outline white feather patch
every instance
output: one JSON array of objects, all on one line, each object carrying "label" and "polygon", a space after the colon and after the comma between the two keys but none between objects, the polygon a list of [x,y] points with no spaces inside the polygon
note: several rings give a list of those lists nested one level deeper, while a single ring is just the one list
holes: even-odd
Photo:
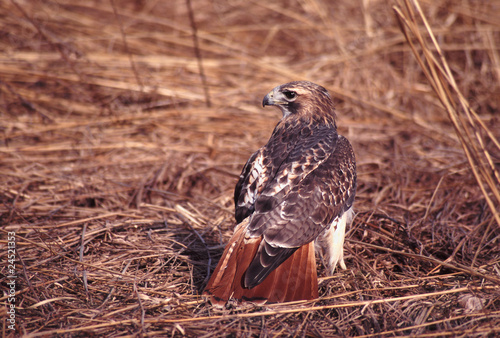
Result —
[{"label": "white feather patch", "polygon": [[344,252],[343,248],[345,236],[346,227],[352,220],[354,214],[352,208],[343,213],[341,217],[335,219],[327,230],[321,235],[317,239],[315,244],[320,246],[325,257],[326,255],[328,267],[330,273],[332,275],[338,263],[343,270],[347,268],[344,261]]}]

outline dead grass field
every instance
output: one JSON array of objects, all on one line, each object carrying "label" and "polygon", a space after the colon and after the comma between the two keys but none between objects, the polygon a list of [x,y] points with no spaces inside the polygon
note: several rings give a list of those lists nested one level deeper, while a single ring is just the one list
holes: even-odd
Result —
[{"label": "dead grass field", "polygon": [[[3,336],[190,336],[330,337],[335,336],[492,337],[500,333],[500,231],[497,177],[500,164],[500,1],[419,1],[464,99],[476,113],[480,126],[468,122],[458,107],[460,121],[480,145],[478,166],[466,156],[463,139],[416,59],[398,23],[392,6],[404,4],[388,1],[335,1],[191,0],[193,21],[186,0],[35,1],[9,0],[0,2],[0,200],[0,242]],[[250,154],[265,143],[281,114],[276,110],[259,106],[264,95],[278,84],[305,78],[327,87],[336,99],[339,131],[350,139],[355,149],[358,165],[357,213],[345,243],[347,270],[328,277],[319,260],[320,298],[312,302],[215,310],[199,296],[234,227],[232,193],[241,169]],[[16,232],[16,330],[8,328],[8,293],[7,232]],[[476,172],[484,166],[483,176],[495,184],[480,186]],[[456,92],[446,96],[459,102]],[[417,55],[425,55],[417,45]],[[429,44],[430,53],[438,52]]]}]

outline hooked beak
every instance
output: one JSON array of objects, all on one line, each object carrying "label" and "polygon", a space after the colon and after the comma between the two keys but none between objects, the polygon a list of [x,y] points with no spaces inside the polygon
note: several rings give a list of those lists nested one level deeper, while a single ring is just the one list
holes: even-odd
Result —
[{"label": "hooked beak", "polygon": [[[264,97],[262,104],[264,108],[267,105],[271,105],[269,106],[276,105],[286,104],[287,102],[283,100],[279,100],[275,95],[274,90],[270,92]],[[279,92],[278,95],[279,97]]]},{"label": "hooked beak", "polygon": [[264,108],[267,105],[273,105],[274,103],[273,96],[273,92],[270,92],[265,96],[263,100],[262,105]]}]

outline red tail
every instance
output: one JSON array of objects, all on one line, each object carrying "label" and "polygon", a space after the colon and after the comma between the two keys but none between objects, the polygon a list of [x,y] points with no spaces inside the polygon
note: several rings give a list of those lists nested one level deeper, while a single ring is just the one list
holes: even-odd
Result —
[{"label": "red tail", "polygon": [[244,274],[255,256],[261,239],[245,239],[246,228],[248,223],[245,219],[237,227],[207,285],[203,293],[209,297],[213,305],[224,306],[229,299],[235,299],[239,301],[247,301],[259,304],[313,299],[318,297],[318,288],[314,247],[313,241],[300,248],[265,278],[263,282],[251,289],[245,288],[243,284]]}]

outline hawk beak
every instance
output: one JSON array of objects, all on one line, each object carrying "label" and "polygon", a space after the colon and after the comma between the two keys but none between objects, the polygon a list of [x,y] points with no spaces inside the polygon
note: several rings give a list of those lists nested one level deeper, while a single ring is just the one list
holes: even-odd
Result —
[{"label": "hawk beak", "polygon": [[264,108],[267,105],[274,105],[275,103],[275,101],[273,99],[273,92],[270,92],[265,96],[263,100],[262,105]]},{"label": "hawk beak", "polygon": [[277,106],[287,104],[287,102],[285,100],[281,99],[282,95],[282,94],[278,92],[278,93],[275,94],[275,90],[274,90],[270,92],[264,97],[262,104],[264,108],[267,105],[273,106]]}]

